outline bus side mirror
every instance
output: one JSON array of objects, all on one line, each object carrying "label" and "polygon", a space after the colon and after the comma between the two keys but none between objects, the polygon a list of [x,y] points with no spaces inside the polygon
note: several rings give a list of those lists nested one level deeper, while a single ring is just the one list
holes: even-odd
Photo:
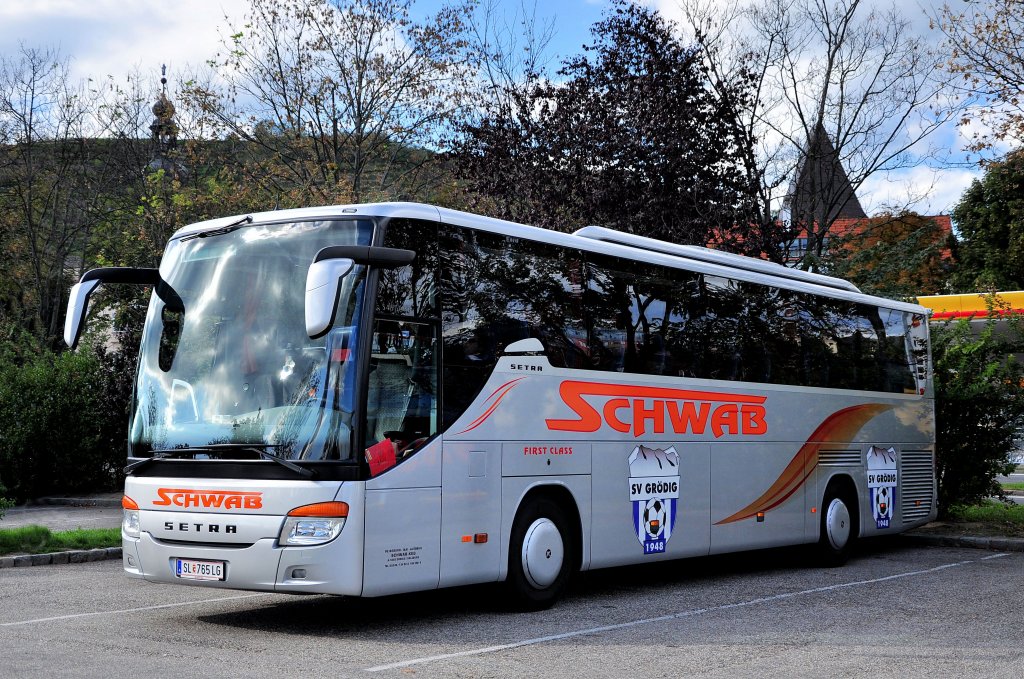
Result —
[{"label": "bus side mirror", "polygon": [[386,268],[396,268],[410,264],[415,258],[415,252],[410,250],[367,246],[330,246],[319,251],[307,273],[305,297],[305,318],[307,334],[312,340],[322,336],[332,327],[341,288],[342,279],[358,264]]},{"label": "bus side mirror", "polygon": [[71,348],[76,348],[82,333],[90,296],[101,283],[156,285],[160,281],[158,269],[150,269],[113,267],[93,269],[84,274],[79,282],[72,287],[69,298],[64,330],[64,342]]},{"label": "bus side mirror", "polygon": [[100,284],[100,280],[92,280],[78,282],[71,288],[64,330],[64,339],[67,346],[73,349],[77,346],[83,327],[89,299],[92,293]]},{"label": "bus side mirror", "polygon": [[315,261],[308,269],[305,296],[305,320],[307,333],[310,338],[315,339],[324,335],[334,323],[334,317],[343,277],[354,268],[355,262],[347,258],[334,258]]}]

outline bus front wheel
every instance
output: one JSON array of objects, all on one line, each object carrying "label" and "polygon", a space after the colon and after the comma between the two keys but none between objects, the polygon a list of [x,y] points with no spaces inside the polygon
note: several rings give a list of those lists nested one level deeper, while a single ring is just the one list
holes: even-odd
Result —
[{"label": "bus front wheel", "polygon": [[559,505],[550,499],[541,497],[531,500],[519,511],[512,529],[509,552],[508,587],[513,604],[518,608],[529,610],[539,610],[550,607],[564,591],[571,575],[575,551],[565,513]]},{"label": "bus front wheel", "polygon": [[830,488],[826,494],[822,506],[818,554],[821,565],[828,567],[842,566],[848,559],[857,536],[858,528],[856,518],[857,507],[856,502],[850,499],[849,495]]}]

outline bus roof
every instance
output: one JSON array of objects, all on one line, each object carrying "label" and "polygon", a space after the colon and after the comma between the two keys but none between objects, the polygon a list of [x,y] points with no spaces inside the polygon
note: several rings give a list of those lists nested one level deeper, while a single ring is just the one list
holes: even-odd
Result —
[{"label": "bus roof", "polygon": [[609,242],[622,244],[643,249],[675,255],[687,259],[717,264],[818,285],[845,290],[856,293],[861,292],[855,285],[846,280],[787,267],[783,265],[759,259],[699,246],[676,244],[637,235],[625,233],[599,226],[588,226],[574,232],[574,235]]},{"label": "bus roof", "polygon": [[[842,279],[797,270],[762,260],[700,247],[675,244],[595,226],[584,227],[572,234],[419,203],[393,202],[328,206],[263,212],[249,215],[254,225],[316,219],[375,217],[421,219],[531,240],[702,273],[762,284],[921,314],[928,313],[925,308],[915,304],[866,295],[851,283]],[[236,223],[247,215],[237,215],[197,223],[182,228],[172,236],[172,240]]]}]

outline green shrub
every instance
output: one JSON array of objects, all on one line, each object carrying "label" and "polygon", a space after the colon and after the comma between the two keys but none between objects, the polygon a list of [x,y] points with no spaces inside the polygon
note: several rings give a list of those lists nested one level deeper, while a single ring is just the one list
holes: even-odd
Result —
[{"label": "green shrub", "polygon": [[14,503],[10,500],[3,496],[7,489],[0,483],[0,519],[2,519],[4,515],[6,510],[12,507]]},{"label": "green shrub", "polygon": [[987,497],[1002,496],[1003,492],[996,480],[997,475],[1010,473],[1014,467],[1009,461],[1014,435],[1024,424],[1024,367],[1012,354],[1022,349],[1021,318],[1015,317],[996,320],[994,316],[973,332],[967,320],[932,327],[932,344],[935,378],[937,435],[937,470],[940,510],[947,513],[953,505],[978,504]]},{"label": "green shrub", "polygon": [[32,334],[19,323],[13,319],[0,317],[0,366],[22,365],[40,354],[42,350],[42,344],[39,339]]},{"label": "green shrub", "polygon": [[24,500],[51,494],[100,491],[114,488],[120,480],[120,469],[125,461],[126,417],[127,400],[113,398],[110,393],[117,390],[115,384],[131,378],[118,373],[125,369],[106,354],[87,350],[56,355],[44,354],[19,366],[7,366],[0,374],[0,476],[15,499]]}]

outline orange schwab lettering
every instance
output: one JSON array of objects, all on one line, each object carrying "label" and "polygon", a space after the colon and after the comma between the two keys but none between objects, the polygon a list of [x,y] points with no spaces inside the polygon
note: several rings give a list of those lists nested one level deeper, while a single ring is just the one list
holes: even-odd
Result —
[{"label": "orange schwab lettering", "polygon": [[[635,438],[649,433],[664,434],[667,427],[676,434],[703,434],[709,429],[716,438],[726,435],[763,435],[767,433],[765,396],[719,393],[715,392],[629,385],[566,381],[560,385],[559,393],[564,403],[577,415],[577,419],[549,419],[545,421],[550,430],[593,433],[605,425],[621,433],[632,433]],[[584,397],[609,397],[600,407]]]},{"label": "orange schwab lettering", "polygon": [[152,503],[157,506],[174,506],[186,508],[195,507],[233,509],[258,509],[262,508],[261,492],[214,490],[201,490],[160,488],[156,491],[160,498]]}]

